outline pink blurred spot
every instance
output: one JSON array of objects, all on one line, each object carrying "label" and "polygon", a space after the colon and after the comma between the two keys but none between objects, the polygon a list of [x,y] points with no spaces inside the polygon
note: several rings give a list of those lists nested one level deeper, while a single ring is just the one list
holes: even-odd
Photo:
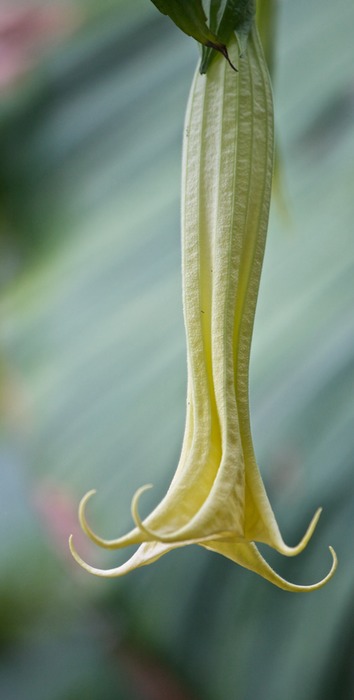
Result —
[{"label": "pink blurred spot", "polygon": [[5,90],[15,85],[39,60],[45,48],[48,48],[78,27],[79,23],[79,14],[67,5],[57,6],[41,6],[34,3],[19,3],[15,8],[11,2],[5,2],[0,9],[0,90]]},{"label": "pink blurred spot", "polygon": [[74,537],[75,545],[80,553],[84,558],[89,556],[90,552],[87,538],[82,531],[78,519],[78,500],[70,491],[48,480],[41,482],[34,493],[34,505],[44,525],[46,533],[51,541],[53,546],[68,562],[73,563],[73,566],[77,567],[70,554],[68,544],[68,540],[71,533]]}]

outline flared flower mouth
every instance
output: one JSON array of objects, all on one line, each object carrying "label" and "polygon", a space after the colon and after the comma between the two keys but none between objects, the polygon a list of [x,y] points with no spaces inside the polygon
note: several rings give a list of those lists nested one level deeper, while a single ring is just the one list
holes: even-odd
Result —
[{"label": "flared flower mouth", "polygon": [[317,583],[307,586],[296,585],[286,581],[270,567],[257,549],[256,542],[267,544],[286,556],[295,556],[305,548],[317,524],[321,509],[316,512],[303,538],[297,546],[291,547],[284,543],[267,496],[255,458],[251,433],[249,407],[249,362],[252,333],[267,229],[273,164],[273,110],[270,83],[256,28],[254,23],[241,59],[237,36],[233,37],[228,48],[230,59],[239,72],[232,71],[226,61],[217,56],[205,75],[195,74],[187,109],[183,154],[182,204],[183,299],[187,346],[188,384],[186,427],[180,460],[170,487],[159,505],[143,520],[139,514],[139,500],[149,485],[138,490],[132,500],[132,515],[135,526],[129,533],[117,539],[107,540],[96,535],[86,520],[86,504],[95,491],[91,491],[80,501],[79,516],[82,528],[93,542],[106,549],[119,549],[131,545],[140,545],[128,562],[108,570],[94,568],[83,561],[70,540],[71,551],[78,563],[91,573],[106,577],[120,576],[156,560],[168,551],[190,544],[197,544],[218,553],[255,572],[287,591],[305,591],[318,589],[332,577],[337,565],[336,555],[331,547],[332,565],[328,575]]}]

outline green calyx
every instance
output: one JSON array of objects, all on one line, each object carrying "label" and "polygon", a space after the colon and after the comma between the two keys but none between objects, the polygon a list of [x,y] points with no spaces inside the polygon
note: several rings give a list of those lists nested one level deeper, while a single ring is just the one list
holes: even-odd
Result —
[{"label": "green calyx", "polygon": [[255,0],[203,0],[152,0],[152,1],[159,11],[169,16],[173,21],[183,32],[197,40],[202,46],[202,58],[200,68],[200,73],[206,73],[211,61],[217,52],[222,53],[235,71],[236,69],[230,60],[227,49],[227,45],[233,32],[237,33],[241,46],[246,42],[255,12]]},{"label": "green calyx", "polygon": [[[205,5],[208,10],[208,26],[227,46],[233,33],[236,32],[242,51],[244,50],[255,13],[255,0],[209,0]],[[202,58],[200,70],[201,73],[206,73],[211,61],[215,55],[214,49],[203,45],[202,50]]]}]

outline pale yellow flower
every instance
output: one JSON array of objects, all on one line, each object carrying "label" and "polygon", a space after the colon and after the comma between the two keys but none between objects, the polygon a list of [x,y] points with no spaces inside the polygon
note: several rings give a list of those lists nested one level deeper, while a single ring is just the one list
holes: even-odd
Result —
[{"label": "pale yellow flower", "polygon": [[105,540],[93,533],[85,518],[85,507],[93,491],[84,496],[80,506],[80,522],[87,535],[101,547],[113,549],[135,544],[141,545],[127,562],[113,569],[103,570],[89,566],[80,558],[71,541],[71,550],[76,560],[91,573],[107,577],[119,576],[154,561],[170,550],[190,544],[198,544],[254,571],[278,586],[291,591],[315,590],[332,577],[337,563],[334,551],[330,548],[333,559],[331,571],[322,581],[310,586],[295,585],[284,580],[268,565],[257,549],[255,542],[266,543],[284,555],[293,556],[302,551],[313,533],[320,514],[318,510],[301,542],[295,547],[289,547],[283,541],[266,493],[254,455],[250,426],[249,403],[249,361],[252,332],[267,228],[273,163],[273,106],[268,74],[255,25],[251,31],[246,48],[241,55],[237,38],[233,38],[229,48],[230,58],[239,71],[234,72],[221,56],[216,57],[205,75],[195,74],[187,109],[183,155],[182,209],[183,299],[187,343],[188,385],[186,428],[180,461],[166,496],[144,521],[139,518],[138,501],[146,486],[136,493],[132,502],[133,530],[116,540]]}]

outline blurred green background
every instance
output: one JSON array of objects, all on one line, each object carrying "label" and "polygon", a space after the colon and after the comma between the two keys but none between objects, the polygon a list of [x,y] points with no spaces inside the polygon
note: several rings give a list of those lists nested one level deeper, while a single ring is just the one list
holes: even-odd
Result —
[{"label": "blurred green background", "polygon": [[159,14],[149,0],[80,0],[32,3],[4,3],[0,13],[0,137],[1,305],[0,697],[6,700],[347,700],[354,697],[354,272],[354,78],[353,55],[354,5],[351,0],[285,0],[279,2],[276,28],[274,90],[283,200],[274,197],[253,345],[251,383],[253,428],[259,465],[286,541],[296,543],[319,504],[325,508],[313,539],[304,554],[290,561],[266,550],[266,556],[287,579],[308,584],[324,576],[330,564],[329,543],[336,549],[340,564],[335,577],[322,591],[307,595],[286,593],[224,559],[195,547],[177,551],[121,580],[98,580],[81,571],[68,555],[67,537],[73,530],[78,549],[93,565],[116,565],[127,553],[107,554],[88,543],[77,527],[77,502],[89,488],[99,490],[89,509],[90,522],[101,535],[114,538],[131,526],[130,500],[137,487],[151,481],[156,488],[144,497],[146,513],[166,490],[178,460],[184,425],[186,378],[185,345],[181,301],[179,209],[181,140],[186,99],[198,54],[196,45]]}]

